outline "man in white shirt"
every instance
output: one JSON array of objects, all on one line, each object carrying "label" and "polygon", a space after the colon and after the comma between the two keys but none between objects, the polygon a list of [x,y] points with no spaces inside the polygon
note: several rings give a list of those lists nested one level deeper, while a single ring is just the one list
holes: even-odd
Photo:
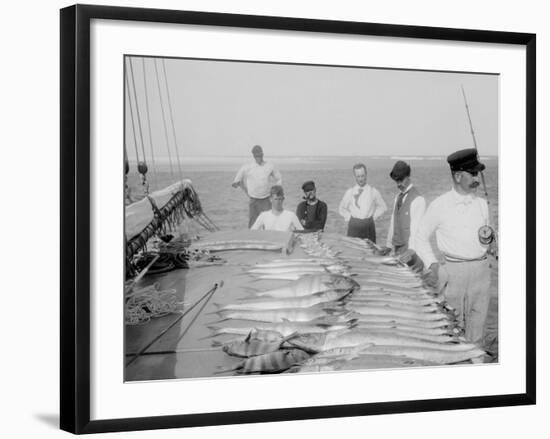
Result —
[{"label": "man in white shirt", "polygon": [[249,222],[248,227],[250,228],[260,213],[271,209],[270,194],[270,188],[274,185],[282,185],[282,179],[281,175],[274,167],[271,163],[264,161],[262,146],[256,145],[252,149],[252,154],[255,160],[251,163],[248,163],[242,166],[237,173],[232,184],[234,188],[241,187],[250,199],[249,204]]},{"label": "man in white shirt", "polygon": [[271,194],[270,199],[272,207],[269,211],[262,212],[251,227],[252,230],[270,230],[283,231],[304,230],[296,215],[293,212],[283,209],[284,194],[283,187],[276,185],[271,188],[270,192]]},{"label": "man in white shirt", "polygon": [[375,243],[376,239],[375,221],[388,209],[378,190],[367,184],[367,173],[366,166],[362,163],[358,163],[353,166],[353,172],[357,184],[353,187],[347,190],[339,206],[339,212],[348,224],[347,236],[353,237],[366,238]]},{"label": "man in white shirt", "polygon": [[407,257],[409,265],[416,271],[422,271],[423,265],[421,259],[417,257],[414,251],[415,247],[415,236],[421,219],[424,214],[426,203],[424,198],[413,185],[410,177],[411,171],[410,165],[405,162],[400,160],[395,163],[390,175],[395,182],[399,191],[395,199],[386,244],[386,248],[391,248],[394,255],[399,256],[403,255]]},{"label": "man in white shirt", "polygon": [[[478,344],[482,341],[489,303],[490,269],[487,257],[488,245],[480,242],[480,229],[489,225],[488,205],[486,200],[476,195],[476,191],[479,184],[479,173],[485,169],[485,165],[480,163],[475,149],[464,149],[451,154],[447,159],[451,169],[453,188],[448,192],[438,197],[431,203],[422,219],[416,235],[416,251],[429,269],[426,281],[429,285],[437,286],[444,295],[448,303],[456,310],[460,323],[464,329],[466,339]],[[444,257],[444,262],[440,265],[430,245],[430,237],[435,233],[438,248]]]}]

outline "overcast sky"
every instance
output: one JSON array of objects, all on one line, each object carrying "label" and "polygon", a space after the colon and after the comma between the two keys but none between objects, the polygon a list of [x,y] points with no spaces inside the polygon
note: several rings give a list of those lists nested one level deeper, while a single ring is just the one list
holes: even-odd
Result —
[{"label": "overcast sky", "polygon": [[[455,150],[473,146],[461,88],[462,83],[466,92],[480,155],[498,155],[498,76],[490,75],[352,68],[175,59],[165,59],[165,65],[177,143],[181,156],[248,156],[254,143],[263,145],[266,156],[387,155],[446,155]],[[146,157],[150,156],[150,133],[156,158],[167,157],[166,135],[173,155],[174,142],[162,62],[157,62],[168,133],[164,128],[154,58],[133,58],[131,71],[126,60],[130,94],[126,96],[126,142],[129,159],[136,159],[136,137],[140,158],[143,138]],[[135,83],[141,127],[137,120],[132,71]],[[134,115],[134,130],[131,125],[129,98]]]}]

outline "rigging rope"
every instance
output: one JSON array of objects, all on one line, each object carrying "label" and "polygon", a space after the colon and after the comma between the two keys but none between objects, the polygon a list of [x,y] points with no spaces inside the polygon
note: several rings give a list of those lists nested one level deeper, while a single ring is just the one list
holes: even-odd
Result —
[{"label": "rigging rope", "polygon": [[163,122],[164,128],[165,138],[168,154],[169,159],[171,176],[174,181],[174,175],[173,164],[170,149],[168,135],[168,131],[166,123],[166,119],[165,115],[161,89],[160,84],[159,76],[158,74],[157,59],[154,59],[154,64],[157,83],[158,90],[159,94],[160,104]]},{"label": "rigging rope", "polygon": [[139,102],[138,102],[136,89],[135,80],[133,69],[132,58],[130,57],[127,59],[129,60],[130,72],[132,79],[132,83],[133,89],[134,99],[136,106],[136,112],[139,131],[143,156],[143,161],[147,162],[146,161],[146,156],[144,143],[143,134],[141,123],[141,119],[139,109]]},{"label": "rigging rope", "polygon": [[176,157],[179,171],[181,180],[183,179],[183,175],[180,160],[179,154],[179,150],[176,137],[175,126],[173,118],[173,114],[167,77],[164,57],[162,60],[162,66],[164,75],[168,105],[171,123],[173,137],[174,139],[174,145],[176,153]]},{"label": "rigging rope", "polygon": [[134,143],[136,155],[136,159],[139,164],[140,159],[139,158],[139,152],[137,142],[137,138],[135,128],[134,117],[132,103],[130,93],[129,79],[127,73],[125,76],[128,96],[128,101],[129,105],[131,122],[134,140]]},{"label": "rigging rope", "polygon": [[153,168],[153,175],[155,183],[156,188],[159,189],[160,187],[158,182],[158,178],[153,146],[153,138],[150,117],[147,82],[146,75],[145,63],[145,59],[143,56],[142,59],[143,80],[144,84],[145,105],[147,120],[149,135],[149,144],[151,153]]}]

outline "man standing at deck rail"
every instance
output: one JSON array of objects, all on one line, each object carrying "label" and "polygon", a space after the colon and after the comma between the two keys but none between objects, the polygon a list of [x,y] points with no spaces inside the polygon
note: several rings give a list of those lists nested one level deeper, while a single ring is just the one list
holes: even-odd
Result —
[{"label": "man standing at deck rail", "polygon": [[348,224],[347,235],[351,237],[366,238],[375,243],[376,239],[375,221],[388,209],[378,190],[367,184],[367,173],[366,166],[362,163],[358,163],[353,166],[353,172],[357,184],[353,187],[347,190],[339,206],[339,213],[345,219]]},{"label": "man standing at deck rail", "polygon": [[[469,341],[476,343],[482,342],[489,304],[490,268],[487,256],[488,244],[483,234],[489,224],[488,205],[486,199],[476,196],[476,191],[479,184],[479,173],[485,169],[485,165],[479,162],[476,149],[471,148],[458,151],[448,156],[447,160],[450,166],[453,185],[451,190],[435,199],[428,208],[418,229],[415,242],[417,252],[429,270],[425,280],[428,285],[438,288],[450,305],[455,308],[458,315],[459,322],[465,331],[465,338]],[[430,244],[430,238],[435,231],[438,249],[443,253],[444,259],[440,266]]]},{"label": "man standing at deck rail", "polygon": [[275,185],[282,186],[282,175],[277,171],[271,163],[264,161],[262,146],[256,145],[252,148],[252,154],[255,161],[243,165],[238,171],[232,184],[234,188],[240,187],[246,193],[249,198],[249,218],[248,229],[253,225],[260,213],[271,209],[270,192],[271,187]]},{"label": "man standing at deck rail", "polygon": [[421,259],[415,254],[415,236],[422,217],[424,215],[426,203],[424,198],[412,183],[411,178],[411,170],[410,165],[400,160],[395,163],[389,177],[395,182],[399,191],[395,199],[386,244],[387,248],[390,248],[396,256],[408,258],[407,263],[416,271],[422,271],[423,265]]}]

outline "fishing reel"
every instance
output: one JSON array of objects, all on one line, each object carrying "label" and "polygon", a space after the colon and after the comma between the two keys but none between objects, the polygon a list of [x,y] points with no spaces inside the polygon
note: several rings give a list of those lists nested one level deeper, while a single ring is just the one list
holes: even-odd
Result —
[{"label": "fishing reel", "polygon": [[494,230],[491,226],[487,225],[483,225],[478,231],[478,238],[481,244],[485,245],[489,245],[495,241],[495,232]]}]

